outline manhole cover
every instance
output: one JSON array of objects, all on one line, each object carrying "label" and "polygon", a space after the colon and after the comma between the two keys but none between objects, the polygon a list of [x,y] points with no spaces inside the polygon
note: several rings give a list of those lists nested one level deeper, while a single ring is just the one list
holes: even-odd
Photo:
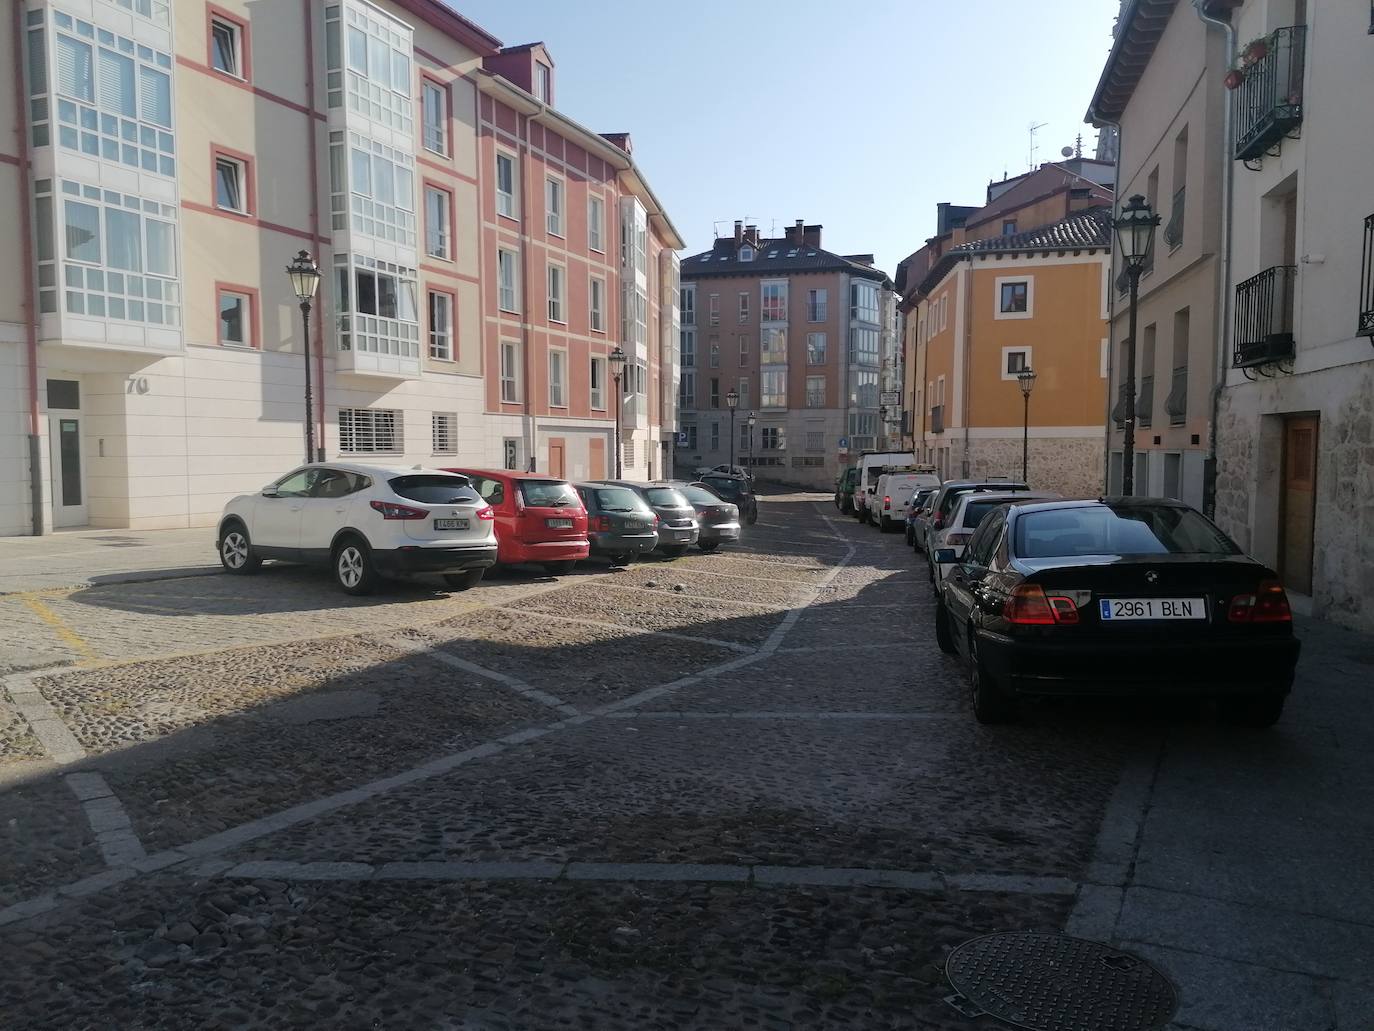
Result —
[{"label": "manhole cover", "polygon": [[984,936],[962,944],[950,955],[944,970],[952,986],[972,1004],[992,1016],[1028,1031],[1152,1031],[1170,1022],[1178,1005],[1174,987],[1160,972],[1140,958],[1097,942],[1051,933],[1019,932]]}]

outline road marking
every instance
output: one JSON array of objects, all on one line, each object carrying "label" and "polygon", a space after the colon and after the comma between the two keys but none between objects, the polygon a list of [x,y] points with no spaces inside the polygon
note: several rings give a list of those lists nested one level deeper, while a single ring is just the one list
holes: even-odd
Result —
[{"label": "road marking", "polygon": [[655,588],[641,587],[612,583],[597,585],[611,589],[621,591],[650,594],[663,599],[685,599],[759,609],[775,612],[785,611],[789,606],[738,600],[691,593],[690,591],[676,592],[670,587]]},{"label": "road marking", "polygon": [[18,595],[18,600],[54,631],[57,637],[88,662],[96,659],[96,655],[89,645],[50,608],[36,593]]},{"label": "road marking", "polygon": [[635,637],[645,636],[659,637],[715,647],[740,652],[752,654],[754,649],[746,645],[714,638],[696,636],[665,631],[655,631],[602,621],[554,614],[534,609],[517,609],[502,605],[490,607],[496,610],[524,617],[532,616],[550,620],[588,626],[617,631]]},{"label": "road marking", "polygon": [[374,636],[373,641],[422,656],[431,660],[498,683],[527,699],[557,710],[568,716],[579,715],[579,710],[556,696],[536,688],[514,676],[487,668],[456,656],[444,650],[442,644],[427,637],[425,643],[411,638],[390,637],[384,638]]},{"label": "road marking", "polygon": [[9,675],[3,679],[5,693],[9,696],[15,709],[26,721],[49,757],[57,763],[79,762],[87,757],[86,751],[52,706],[34,684],[39,677],[70,670],[67,665]]},{"label": "road marking", "polygon": [[605,714],[609,717],[620,719],[662,719],[707,720],[735,719],[744,720],[820,720],[842,721],[846,720],[907,721],[964,719],[961,714],[940,712],[854,712],[844,711],[796,712],[771,710],[763,711],[638,710],[622,711]]},{"label": "road marking", "polygon": [[134,829],[126,810],[110,788],[104,777],[98,772],[82,771],[66,775],[63,780],[79,801],[96,840],[96,844],[108,866],[122,867],[146,858],[146,852]]}]

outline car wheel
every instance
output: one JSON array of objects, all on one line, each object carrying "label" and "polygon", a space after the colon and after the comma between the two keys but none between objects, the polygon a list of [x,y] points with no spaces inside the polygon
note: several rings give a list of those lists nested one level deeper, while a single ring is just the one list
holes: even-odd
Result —
[{"label": "car wheel", "polygon": [[915,541],[914,533],[910,527],[907,527],[905,533],[906,545],[914,547]]},{"label": "car wheel", "polygon": [[549,562],[543,563],[543,567],[546,573],[552,576],[558,576],[567,575],[572,572],[576,565],[576,560],[562,560],[564,561]]},{"label": "car wheel", "polygon": [[883,533],[888,533],[893,531],[893,524],[889,517],[883,515],[880,519],[880,531]]},{"label": "car wheel", "polygon": [[711,552],[715,550],[719,547],[720,541],[716,540],[711,540],[707,541],[699,541],[698,544],[699,549],[703,552]]},{"label": "car wheel", "polygon": [[346,593],[356,596],[370,595],[377,588],[378,576],[370,552],[365,543],[357,537],[347,537],[336,547],[333,558],[333,566],[336,582]]},{"label": "car wheel", "polygon": [[1259,728],[1267,728],[1272,726],[1280,719],[1286,700],[1286,694],[1274,692],[1263,693],[1223,699],[1220,705],[1222,714],[1227,721],[1239,726]]},{"label": "car wheel", "polygon": [[477,585],[483,579],[484,569],[479,568],[452,574],[444,574],[443,579],[447,587],[454,591],[466,591]]},{"label": "car wheel", "polygon": [[235,522],[225,527],[218,545],[219,556],[224,569],[231,574],[242,575],[254,573],[261,567],[262,559],[253,550],[248,532],[242,524]]},{"label": "car wheel", "polygon": [[1018,714],[1018,707],[1015,700],[1007,695],[988,672],[981,660],[976,635],[969,629],[969,669],[971,701],[975,719],[981,724],[996,724],[1014,720]]},{"label": "car wheel", "polygon": [[939,601],[936,606],[935,615],[935,632],[936,642],[941,651],[947,654],[955,654],[957,650],[951,629],[947,610],[943,602]]}]

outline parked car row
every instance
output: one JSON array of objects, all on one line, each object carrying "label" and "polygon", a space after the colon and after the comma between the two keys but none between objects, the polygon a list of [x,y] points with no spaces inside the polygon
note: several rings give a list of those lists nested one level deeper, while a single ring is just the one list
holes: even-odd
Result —
[{"label": "parked car row", "polygon": [[694,545],[707,552],[741,538],[741,523],[757,520],[757,503],[748,480],[728,473],[714,473],[700,481],[662,481],[646,484],[615,480],[573,483],[544,474],[469,468],[393,468],[347,463],[310,463],[287,474],[257,492],[233,498],[226,505],[218,527],[217,546],[222,566],[232,574],[256,572],[264,559],[329,565],[340,588],[353,595],[371,594],[381,577],[437,573],[451,589],[464,590],[476,585],[493,565],[538,564],[550,575],[564,575],[592,554],[619,565],[656,551],[670,558],[680,556]]}]

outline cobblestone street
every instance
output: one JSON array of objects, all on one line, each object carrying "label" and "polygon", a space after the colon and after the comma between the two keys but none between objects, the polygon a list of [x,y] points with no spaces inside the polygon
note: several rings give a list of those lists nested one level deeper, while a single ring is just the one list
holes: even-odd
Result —
[{"label": "cobblestone street", "polygon": [[1037,706],[1020,725],[982,727],[970,716],[962,671],[935,647],[925,562],[901,542],[837,514],[827,495],[773,495],[741,546],[612,572],[594,562],[559,580],[510,571],[460,595],[394,582],[370,599],[346,598],[323,572],[270,566],[253,578],[195,569],[196,557],[170,550],[157,561],[171,578],[8,582],[0,606],[7,630],[0,675],[0,1024],[15,1028],[570,1028],[955,1029],[997,1026],[952,1009],[942,964],[954,945],[998,930],[1062,931],[1114,943],[1156,962],[1180,990],[1179,1030],[1367,1031],[1374,1008],[1374,777],[1367,763],[1374,723],[1365,700],[1374,653],[1370,640],[1306,623],[1298,688],[1274,731],[1230,729],[1206,711],[1134,704]]}]

